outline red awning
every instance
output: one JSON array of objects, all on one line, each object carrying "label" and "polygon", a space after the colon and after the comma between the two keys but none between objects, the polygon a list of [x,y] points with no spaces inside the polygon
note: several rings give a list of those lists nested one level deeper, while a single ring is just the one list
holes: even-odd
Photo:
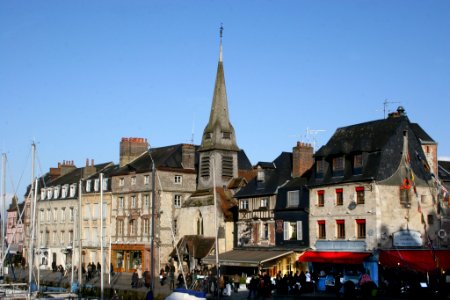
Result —
[{"label": "red awning", "polygon": [[371,253],[363,252],[352,252],[318,251],[306,251],[299,257],[298,262],[311,262],[328,263],[351,264],[358,264],[362,263],[365,259],[371,255]]},{"label": "red awning", "polygon": [[388,267],[401,267],[421,272],[427,272],[439,269],[450,269],[450,250],[438,250],[432,251],[430,248],[425,250],[386,250],[380,252],[379,261],[381,265]]}]

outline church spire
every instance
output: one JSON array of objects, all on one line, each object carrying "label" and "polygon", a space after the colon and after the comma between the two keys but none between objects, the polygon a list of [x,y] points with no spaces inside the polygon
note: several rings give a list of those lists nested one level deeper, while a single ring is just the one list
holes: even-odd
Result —
[{"label": "church spire", "polygon": [[228,105],[224,73],[223,64],[222,47],[223,27],[221,24],[220,31],[220,40],[219,59],[214,90],[212,103],[209,121],[204,130],[201,145],[199,151],[219,150],[239,151],[236,142],[234,129],[230,122],[229,118]]}]

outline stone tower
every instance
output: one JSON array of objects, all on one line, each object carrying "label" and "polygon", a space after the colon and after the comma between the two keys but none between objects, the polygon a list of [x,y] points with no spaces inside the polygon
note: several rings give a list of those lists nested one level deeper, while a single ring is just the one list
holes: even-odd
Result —
[{"label": "stone tower", "polygon": [[238,167],[237,154],[239,149],[236,143],[235,131],[229,120],[228,103],[227,99],[222,56],[222,29],[221,27],[220,38],[220,48],[219,59],[212,103],[209,121],[204,130],[201,144],[199,150],[199,169],[198,190],[209,189],[214,186],[213,179],[213,175],[215,175],[215,187],[221,187],[227,185],[230,179],[238,176]]}]

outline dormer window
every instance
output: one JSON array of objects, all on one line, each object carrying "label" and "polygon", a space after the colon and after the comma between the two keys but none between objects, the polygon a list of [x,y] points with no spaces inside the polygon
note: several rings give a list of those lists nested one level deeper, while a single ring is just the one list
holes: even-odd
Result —
[{"label": "dormer window", "polygon": [[52,199],[53,193],[53,188],[48,188],[47,191],[47,197],[50,201]]},{"label": "dormer window", "polygon": [[103,191],[106,191],[108,188],[108,178],[103,178]]},{"label": "dormer window", "polygon": [[123,177],[119,179],[119,186],[124,186],[125,182],[124,178]]},{"label": "dormer window", "polygon": [[54,198],[57,199],[59,198],[60,188],[60,186],[56,186],[54,189]]},{"label": "dormer window", "polygon": [[296,191],[288,191],[287,194],[287,207],[298,207],[299,203],[299,199],[300,191],[298,190],[294,190]]},{"label": "dormer window", "polygon": [[62,188],[62,198],[66,198],[67,196],[68,189],[68,185],[66,183]]},{"label": "dormer window", "polygon": [[136,185],[136,176],[132,176],[134,177],[131,177],[131,185]]},{"label": "dormer window", "polygon": [[222,138],[225,139],[230,139],[231,137],[231,132],[222,132]]},{"label": "dormer window", "polygon": [[47,189],[43,188],[41,190],[41,200],[45,200],[46,198],[46,190]]},{"label": "dormer window", "polygon": [[333,177],[343,176],[344,174],[344,156],[341,156],[333,158]]},{"label": "dormer window", "polygon": [[180,175],[175,175],[174,179],[174,183],[177,184],[182,184],[182,176]]},{"label": "dormer window", "polygon": [[70,184],[70,197],[75,197],[76,189],[77,184],[76,186],[76,184],[72,184],[71,186]]},{"label": "dormer window", "polygon": [[86,192],[90,192],[91,190],[91,185],[92,181],[91,180],[87,180],[86,183]]},{"label": "dormer window", "polygon": [[94,191],[98,192],[99,190],[99,179],[97,179],[99,178],[95,179],[94,184]]},{"label": "dormer window", "polygon": [[362,174],[363,161],[362,154],[355,154],[353,160],[353,173],[354,175],[358,175]]},{"label": "dormer window", "polygon": [[322,158],[316,160],[316,173],[315,177],[318,178],[323,178],[324,172],[324,162]]},{"label": "dormer window", "polygon": [[257,177],[257,181],[260,182],[264,182],[265,180],[265,174],[263,169],[259,167],[258,166]]}]

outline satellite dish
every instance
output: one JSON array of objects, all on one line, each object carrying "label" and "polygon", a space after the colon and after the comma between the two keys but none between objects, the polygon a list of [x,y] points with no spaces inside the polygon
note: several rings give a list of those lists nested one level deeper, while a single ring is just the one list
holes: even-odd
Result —
[{"label": "satellite dish", "polygon": [[350,210],[352,210],[356,208],[356,203],[357,202],[353,201],[349,203],[348,208]]}]

